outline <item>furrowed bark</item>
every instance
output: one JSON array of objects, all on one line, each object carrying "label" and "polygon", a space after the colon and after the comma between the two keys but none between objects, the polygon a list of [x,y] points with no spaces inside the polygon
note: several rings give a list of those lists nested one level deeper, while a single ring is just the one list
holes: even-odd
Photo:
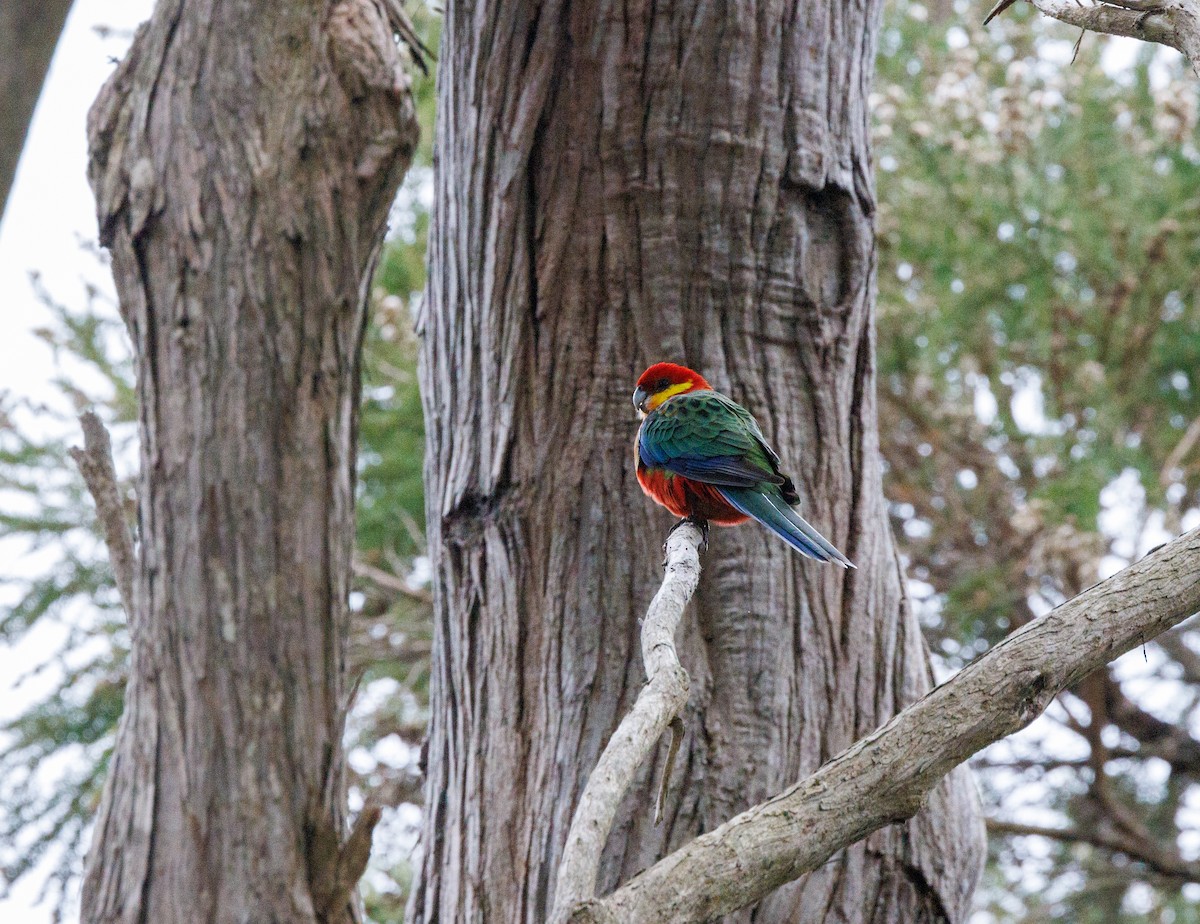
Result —
[{"label": "furrowed bark", "polygon": [[[418,325],[427,430],[427,532],[434,569],[435,631],[422,862],[409,910],[414,921],[544,922],[576,802],[601,751],[641,688],[637,620],[659,584],[659,539],[671,520],[642,496],[631,469],[636,422],[628,400],[638,373],[655,360],[684,361],[753,411],[796,479],[808,518],[860,567],[852,574],[807,562],[754,525],[714,531],[698,592],[680,630],[679,653],[693,680],[666,818],[656,827],[648,813],[663,756],[641,768],[620,807],[600,863],[598,889],[603,895],[682,844],[802,778],[924,694],[932,684],[923,640],[906,602],[880,484],[874,344],[874,210],[867,105],[881,2],[872,0],[680,5],[600,0],[468,4],[449,3],[443,31],[429,290]],[[973,783],[955,772],[910,822],[883,830],[760,903],[754,921],[856,924],[965,919],[984,851]]]},{"label": "furrowed bark", "polygon": [[[1150,640],[1200,610],[1200,530],[1195,530],[1021,629],[803,781],[676,851],[606,898],[578,908],[572,922],[620,922],[624,924],[683,924],[708,920],[753,903],[782,884],[817,867],[835,853],[882,826],[912,817],[944,774],[987,745],[1030,724],[1056,696],[1118,656]],[[1186,876],[1192,869],[1177,864],[1171,872]]]},{"label": "furrowed bark", "polygon": [[361,341],[372,269],[393,197],[415,147],[416,123],[392,6],[379,0],[274,4],[249,0],[161,0],[97,100],[89,117],[90,179],[96,195],[102,243],[110,249],[122,314],[133,342],[139,401],[140,470],[137,483],[140,550],[126,703],[89,854],[82,897],[83,922],[337,922],[357,919],[356,879],[364,866],[374,814],[365,810],[352,835],[347,829],[342,733],[348,696],[345,673]]}]

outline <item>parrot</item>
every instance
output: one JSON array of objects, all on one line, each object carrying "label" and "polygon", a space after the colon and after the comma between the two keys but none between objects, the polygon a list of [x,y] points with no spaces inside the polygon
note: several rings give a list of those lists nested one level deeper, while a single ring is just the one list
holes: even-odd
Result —
[{"label": "parrot", "polygon": [[715,390],[699,373],[675,363],[661,362],[650,366],[638,379],[632,401],[641,420],[634,447],[637,480],[646,495],[681,519],[675,528],[690,520],[700,526],[707,546],[708,522],[731,527],[753,518],[806,557],[821,562],[832,562],[850,570],[856,566],[795,511],[799,500],[793,481],[780,470],[780,459],[767,442],[754,418],[746,409]]}]

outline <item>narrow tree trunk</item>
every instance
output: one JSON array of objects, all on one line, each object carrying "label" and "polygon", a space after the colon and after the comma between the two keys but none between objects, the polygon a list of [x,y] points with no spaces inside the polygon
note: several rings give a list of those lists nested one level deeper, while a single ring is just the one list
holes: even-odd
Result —
[{"label": "narrow tree trunk", "polygon": [[125,709],[88,863],[82,903],[84,922],[333,922],[355,918],[353,859],[347,854],[342,735],[347,696],[344,655],[353,507],[360,348],[370,272],[393,196],[414,148],[416,128],[410,94],[383,0],[272,3],[249,0],[161,0],[90,113],[91,180],[96,193],[102,240],[110,249],[123,314],[133,340],[140,402],[141,469],[138,480],[140,560],[131,615],[132,659]]},{"label": "narrow tree trunk", "polygon": [[72,0],[3,0],[0,4],[0,219],[3,214],[32,116],[39,97]]},{"label": "narrow tree trunk", "polygon": [[[809,518],[860,566],[852,573],[808,563],[752,525],[715,532],[680,654],[694,681],[670,814],[661,829],[651,826],[654,766],[627,800],[601,869],[606,890],[673,848],[796,780],[929,689],[930,673],[920,631],[906,601],[881,491],[875,398],[873,197],[867,107],[880,5],[876,0],[679,5],[515,1],[448,5],[442,49],[430,292],[420,327],[428,433],[427,478],[430,545],[435,567],[436,631],[422,869],[410,908],[416,921],[540,921],[575,802],[603,744],[645,680],[637,653],[638,620],[659,581],[660,543],[672,519],[643,498],[633,477],[631,388],[639,371],[655,359],[684,360],[753,411],[797,479]],[[877,833],[761,905],[755,921],[903,922],[964,920],[982,859],[982,837],[971,780],[954,774],[912,822]]]}]

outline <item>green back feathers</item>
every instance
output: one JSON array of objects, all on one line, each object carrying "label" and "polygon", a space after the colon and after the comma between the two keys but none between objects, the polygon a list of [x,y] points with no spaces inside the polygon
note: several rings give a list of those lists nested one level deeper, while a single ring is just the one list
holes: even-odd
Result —
[{"label": "green back feathers", "polygon": [[649,415],[643,423],[639,439],[639,454],[647,466],[664,468],[684,476],[710,484],[766,490],[786,484],[788,480],[780,474],[778,458],[767,445],[759,427],[749,412],[728,398],[714,391],[706,390],[679,395],[665,402]]}]

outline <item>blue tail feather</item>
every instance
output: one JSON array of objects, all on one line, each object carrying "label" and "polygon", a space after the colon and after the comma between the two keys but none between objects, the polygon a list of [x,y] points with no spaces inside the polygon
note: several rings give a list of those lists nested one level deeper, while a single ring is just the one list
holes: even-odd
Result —
[{"label": "blue tail feather", "polygon": [[820,562],[833,562],[848,568],[855,567],[849,560],[777,494],[773,492],[761,492],[750,489],[719,487],[719,492],[732,506],[761,523],[802,554]]}]

